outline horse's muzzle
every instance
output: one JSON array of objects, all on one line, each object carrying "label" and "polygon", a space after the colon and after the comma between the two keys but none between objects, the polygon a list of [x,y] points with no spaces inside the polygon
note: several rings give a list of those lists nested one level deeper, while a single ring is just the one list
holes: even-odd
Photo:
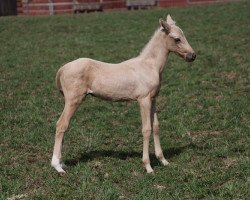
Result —
[{"label": "horse's muzzle", "polygon": [[195,60],[196,56],[196,54],[194,53],[187,53],[186,57],[186,61],[191,62],[193,62]]}]

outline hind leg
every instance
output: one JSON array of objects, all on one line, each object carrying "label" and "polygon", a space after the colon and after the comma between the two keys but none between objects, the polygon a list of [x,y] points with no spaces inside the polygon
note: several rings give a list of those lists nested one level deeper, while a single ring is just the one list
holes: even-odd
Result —
[{"label": "hind leg", "polygon": [[68,127],[71,119],[74,113],[77,109],[81,103],[85,96],[81,97],[80,97],[72,99],[65,99],[65,106],[63,111],[56,125],[56,131],[54,149],[51,164],[59,173],[65,173],[65,172],[62,167],[63,165],[61,162],[61,158],[62,144],[64,136],[64,134]]}]

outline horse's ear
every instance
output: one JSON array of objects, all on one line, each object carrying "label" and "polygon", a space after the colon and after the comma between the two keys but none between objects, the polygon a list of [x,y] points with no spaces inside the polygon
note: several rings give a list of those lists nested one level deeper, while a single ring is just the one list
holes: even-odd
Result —
[{"label": "horse's ear", "polygon": [[175,25],[175,22],[169,14],[167,16],[166,22],[167,20],[167,24],[171,25],[169,26]]},{"label": "horse's ear", "polygon": [[161,18],[160,17],[159,22],[160,24],[166,33],[169,33],[170,32],[170,28],[171,28],[169,24],[168,24],[166,20],[164,20]]}]

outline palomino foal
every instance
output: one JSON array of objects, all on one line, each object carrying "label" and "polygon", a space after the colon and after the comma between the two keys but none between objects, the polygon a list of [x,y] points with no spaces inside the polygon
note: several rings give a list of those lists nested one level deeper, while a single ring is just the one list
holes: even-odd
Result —
[{"label": "palomino foal", "polygon": [[163,154],[159,137],[159,123],[157,117],[156,110],[155,99],[159,92],[161,84],[161,76],[169,53],[174,52],[183,57],[186,61],[190,62],[194,61],[196,56],[193,50],[187,41],[182,30],[175,24],[170,15],[164,20],[160,18],[160,28],[154,34],[149,42],[142,51],[139,56],[118,64],[111,64],[98,61],[87,58],[81,58],[66,64],[57,71],[56,81],[58,89],[64,94],[65,102],[65,107],[57,123],[56,127],[55,144],[51,164],[59,173],[64,173],[63,166],[61,159],[62,143],[65,131],[67,130],[70,120],[74,113],[85,98],[87,94],[107,100],[114,101],[122,101],[135,100],[139,102],[142,121],[143,147],[143,155],[142,159],[145,168],[148,173],[154,172],[150,164],[149,153],[149,140],[152,129],[153,133],[156,157],[165,165],[169,164]]}]

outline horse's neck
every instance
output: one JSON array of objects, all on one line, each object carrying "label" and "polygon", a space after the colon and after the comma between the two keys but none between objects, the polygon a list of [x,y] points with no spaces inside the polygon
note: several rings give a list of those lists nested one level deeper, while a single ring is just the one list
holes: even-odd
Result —
[{"label": "horse's neck", "polygon": [[165,65],[169,51],[168,52],[167,44],[165,38],[166,37],[165,33],[158,29],[154,34],[150,41],[148,43],[142,51],[140,55],[139,55],[145,62],[150,64],[150,65],[161,73]]}]

